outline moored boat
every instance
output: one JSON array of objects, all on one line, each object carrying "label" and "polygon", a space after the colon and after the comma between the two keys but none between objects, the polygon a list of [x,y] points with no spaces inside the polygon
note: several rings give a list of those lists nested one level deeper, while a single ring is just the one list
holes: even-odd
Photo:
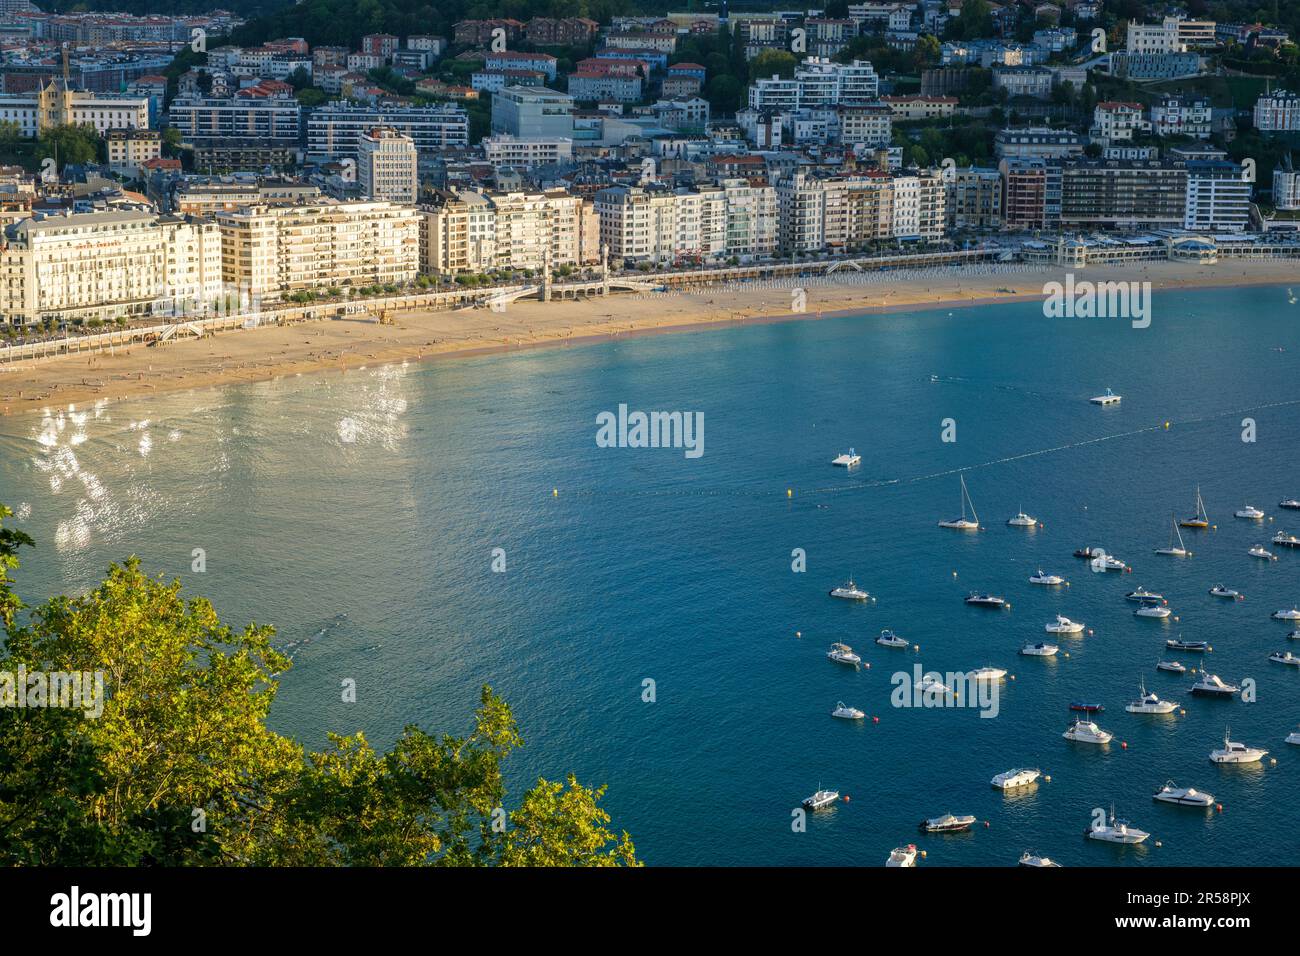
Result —
[{"label": "moored boat", "polygon": [[938,817],[921,821],[919,827],[923,832],[932,833],[950,833],[968,830],[976,821],[976,817],[972,815],[955,815],[948,812]]},{"label": "moored boat", "polygon": [[1214,802],[1214,795],[1198,791],[1194,788],[1178,788],[1173,781],[1169,781],[1152,795],[1154,800],[1183,806],[1191,806],[1204,808],[1212,806]]}]

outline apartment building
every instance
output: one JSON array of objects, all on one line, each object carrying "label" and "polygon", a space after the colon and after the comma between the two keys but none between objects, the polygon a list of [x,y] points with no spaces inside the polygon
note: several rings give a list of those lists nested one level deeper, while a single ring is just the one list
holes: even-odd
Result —
[{"label": "apartment building", "polygon": [[1178,95],[1166,94],[1150,106],[1150,118],[1152,130],[1158,136],[1188,136],[1203,140],[1211,137],[1213,113],[1209,97],[1182,94]]},{"label": "apartment building", "polygon": [[832,176],[816,176],[801,169],[778,180],[776,188],[779,206],[779,248],[784,255],[814,254],[858,251],[893,236],[893,179],[884,173],[847,174]]},{"label": "apartment building", "polygon": [[1066,158],[1082,156],[1085,144],[1082,136],[1070,130],[1054,129],[1043,127],[1024,127],[999,130],[994,137],[995,154],[1000,158],[1038,158],[1043,159]]},{"label": "apartment building", "polygon": [[197,147],[204,145],[222,146],[237,141],[254,141],[269,147],[297,148],[300,141],[301,109],[290,88],[281,94],[264,96],[238,95],[230,97],[211,97],[199,95],[179,95],[173,99],[168,112],[168,124],[177,129],[184,143]]},{"label": "apartment building", "polygon": [[360,135],[357,146],[357,181],[363,196],[369,199],[411,204],[416,202],[418,193],[417,151],[413,139],[391,127],[377,127]]},{"label": "apartment building", "polygon": [[574,96],[544,88],[507,87],[492,98],[491,123],[493,133],[503,133],[520,138],[573,138]]},{"label": "apartment building", "polygon": [[157,130],[141,129],[112,129],[105,136],[105,142],[109,167],[113,172],[128,178],[143,178],[142,170],[146,162],[161,156],[161,135]]},{"label": "apartment building", "polygon": [[571,162],[573,158],[573,140],[569,138],[544,139],[538,138],[518,138],[503,134],[483,138],[481,142],[486,161],[494,167],[515,166],[524,168],[542,165],[551,165]]},{"label": "apartment building", "polygon": [[756,80],[751,84],[748,95],[750,107],[757,110],[795,110],[819,106],[864,105],[876,102],[879,90],[879,78],[868,60],[856,60],[850,64],[841,64],[819,57],[808,57],[797,67],[792,78],[785,79],[778,76]]},{"label": "apartment building", "polygon": [[621,76],[606,72],[583,71],[571,73],[568,79],[568,93],[575,100],[588,103],[609,100],[624,103],[634,103],[642,100],[642,79],[638,76]]},{"label": "apartment building", "polygon": [[1094,139],[1102,140],[1109,144],[1125,141],[1131,141],[1136,135],[1151,132],[1151,123],[1146,119],[1144,106],[1136,103],[1117,101],[1105,101],[1097,104],[1094,110],[1093,126],[1091,133]]},{"label": "apartment building", "polygon": [[320,200],[321,192],[318,186],[282,179],[260,179],[255,182],[219,180],[189,180],[179,185],[171,197],[171,206],[177,214],[210,217],[221,211],[232,211],[243,206],[310,203]]},{"label": "apartment building", "polygon": [[1134,54],[1157,54],[1180,53],[1186,51],[1187,45],[1180,35],[1179,20],[1173,17],[1167,17],[1157,24],[1144,24],[1134,21],[1129,21],[1126,42],[1126,52]]},{"label": "apartment building", "polygon": [[1300,210],[1300,174],[1295,170],[1290,152],[1285,152],[1279,164],[1274,170],[1272,184],[1272,197],[1274,207],[1278,210],[1289,211]]},{"label": "apartment building", "polygon": [[1188,170],[1185,164],[1165,161],[1132,162],[1097,160],[1080,160],[1061,167],[1061,202],[1060,225],[1068,229],[1137,229],[1182,228],[1186,216]]},{"label": "apartment building", "polygon": [[893,179],[892,226],[892,237],[902,240],[936,241],[943,238],[946,221],[946,187],[940,172],[922,171],[914,174],[895,175]]},{"label": "apartment building", "polygon": [[34,325],[48,319],[58,321],[110,321],[172,311],[200,312],[220,299],[222,282],[220,235],[215,224],[186,217],[163,216],[147,211],[123,210],[26,218],[6,226],[0,256],[0,320],[15,325]]},{"label": "apartment building", "polygon": [[1256,101],[1253,112],[1254,127],[1263,132],[1291,132],[1300,130],[1300,95],[1286,90],[1278,90],[1260,96]]},{"label": "apartment building", "polygon": [[1030,157],[1006,157],[999,163],[999,171],[1003,180],[1003,221],[1005,228],[1013,230],[1042,230],[1054,224],[1049,211],[1048,195],[1054,180],[1058,191],[1058,209],[1059,205],[1059,165],[1042,158]]},{"label": "apartment building", "polygon": [[555,80],[557,72],[557,58],[548,54],[505,50],[489,53],[485,59],[485,69],[498,71],[516,69],[544,72],[549,80]]},{"label": "apartment building", "polygon": [[1187,174],[1186,201],[1182,225],[1185,229],[1212,233],[1243,232],[1249,223],[1253,184],[1246,180],[1242,166],[1222,159],[1187,161],[1186,166]]},{"label": "apartment building", "polygon": [[1003,177],[997,168],[964,167],[957,169],[947,185],[946,208],[947,227],[951,230],[986,229],[1000,229],[1003,224]]},{"label": "apartment building", "polygon": [[351,201],[273,206],[250,206],[217,214],[216,221],[221,231],[224,284],[268,302],[300,290],[407,283],[416,277],[420,261],[420,216],[417,208],[380,201]]},{"label": "apartment building", "polygon": [[560,190],[537,192],[516,191],[487,193],[468,190],[437,191],[433,204],[422,208],[421,262],[423,270],[435,274],[481,273],[499,268],[540,270],[549,267],[585,265],[599,260],[598,226],[592,202]]},{"label": "apartment building", "polygon": [[337,158],[356,157],[362,134],[376,127],[389,127],[409,137],[420,154],[467,146],[469,133],[468,115],[460,105],[446,103],[424,106],[413,106],[401,104],[353,105],[343,101],[335,101],[311,111],[307,120],[307,150],[310,155]]},{"label": "apartment building", "polygon": [[611,257],[630,262],[670,263],[688,261],[716,261],[732,257],[745,261],[773,255],[778,243],[776,191],[772,186],[729,177],[717,183],[673,189],[663,185],[608,187],[595,194],[595,209],[599,220],[600,236]]}]

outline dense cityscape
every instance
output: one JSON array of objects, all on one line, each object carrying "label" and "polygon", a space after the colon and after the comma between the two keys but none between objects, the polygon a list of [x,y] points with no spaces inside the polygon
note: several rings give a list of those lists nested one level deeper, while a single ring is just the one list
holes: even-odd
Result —
[{"label": "dense cityscape", "polygon": [[234,299],[267,304],[445,287],[486,288],[537,274],[668,270],[1005,243],[1013,256],[1074,262],[1177,256],[1214,259],[1219,245],[1284,256],[1300,222],[1300,182],[1290,152],[1300,125],[1300,95],[1281,85],[1297,60],[1294,39],[1277,24],[1215,21],[1177,4],[1145,4],[1142,17],[1126,19],[1134,4],[965,0],[849,4],[811,11],[671,11],[664,15],[461,20],[445,35],[372,33],[345,47],[288,35],[245,46],[227,40],[249,26],[231,12],[139,17],[121,13],[44,13],[18,0],[4,4],[0,28],[0,211],[5,231],[0,321],[10,339],[41,330],[81,331],[163,315],[203,315]]}]

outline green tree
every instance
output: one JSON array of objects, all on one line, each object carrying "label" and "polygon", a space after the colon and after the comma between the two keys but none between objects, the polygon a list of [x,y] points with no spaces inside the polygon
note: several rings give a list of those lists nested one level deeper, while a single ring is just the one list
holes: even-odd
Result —
[{"label": "green tree", "polygon": [[[376,752],[362,735],[330,737],[330,748],[313,754],[264,725],[288,659],[272,647],[273,628],[253,623],[238,632],[221,623],[209,601],[182,598],[179,583],[148,577],[135,558],[111,567],[104,583],[80,597],[52,597],[20,624],[10,573],[29,537],[2,525],[11,512],[0,507],[0,615],[6,636],[0,674],[28,671],[103,672],[102,712],[96,718],[62,707],[0,707],[0,865],[637,865],[629,835],[612,833],[599,802],[604,790],[539,781],[507,819],[501,764],[522,741],[509,706],[485,686],[470,734],[435,736],[410,725],[388,753]],[[19,692],[0,679],[0,695]]]},{"label": "green tree", "polygon": [[55,126],[42,132],[38,138],[36,146],[36,157],[38,162],[47,157],[55,157],[60,170],[69,163],[76,164],[92,163],[101,157],[103,142],[93,126],[89,124]]}]

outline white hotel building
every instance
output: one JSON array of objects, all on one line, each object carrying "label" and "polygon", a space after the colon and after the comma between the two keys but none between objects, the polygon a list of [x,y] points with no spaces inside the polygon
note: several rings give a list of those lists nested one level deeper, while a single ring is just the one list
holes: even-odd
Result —
[{"label": "white hotel building", "polygon": [[222,296],[221,236],[213,222],[133,210],[122,210],[30,218],[6,226],[0,258],[0,321],[16,325],[36,324],[47,318],[57,321],[109,321],[164,312],[201,312],[212,308]]}]

